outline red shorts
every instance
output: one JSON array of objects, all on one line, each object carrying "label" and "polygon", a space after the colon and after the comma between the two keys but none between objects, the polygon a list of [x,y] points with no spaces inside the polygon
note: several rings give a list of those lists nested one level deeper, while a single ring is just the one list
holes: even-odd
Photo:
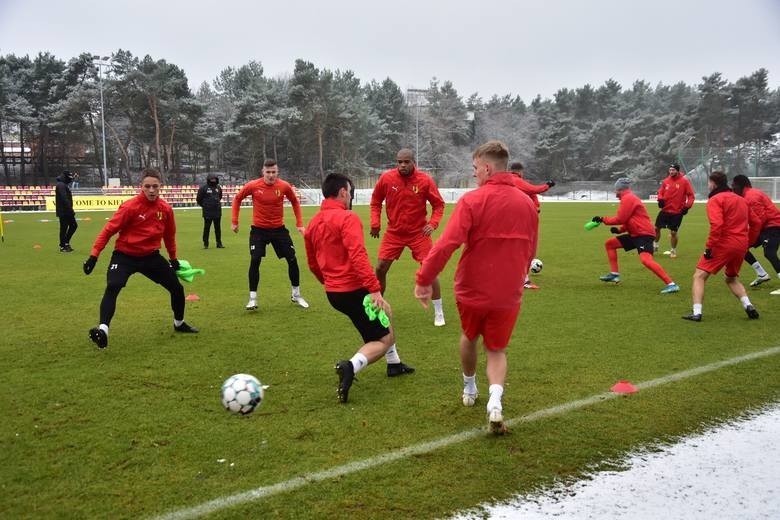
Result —
[{"label": "red shorts", "polygon": [[432,247],[433,242],[431,237],[421,233],[403,236],[394,233],[386,232],[383,237],[379,250],[378,257],[381,260],[398,260],[405,247],[409,247],[412,253],[413,259],[419,263],[421,263]]},{"label": "red shorts", "polygon": [[492,309],[468,306],[456,301],[460,317],[463,334],[471,341],[481,335],[486,348],[493,351],[499,351],[505,349],[508,344],[515,326],[520,309],[520,304],[513,308],[507,309]]},{"label": "red shorts", "polygon": [[717,274],[725,265],[725,276],[730,277],[738,277],[746,250],[738,249],[734,249],[720,250],[716,248],[712,257],[708,259],[703,256],[699,259],[696,267],[711,274]]}]

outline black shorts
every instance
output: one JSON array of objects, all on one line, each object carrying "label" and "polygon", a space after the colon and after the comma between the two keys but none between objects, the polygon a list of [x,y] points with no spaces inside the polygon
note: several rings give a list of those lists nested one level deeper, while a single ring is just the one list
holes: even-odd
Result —
[{"label": "black shorts", "polygon": [[130,276],[136,273],[141,273],[152,281],[165,287],[174,287],[180,283],[175,272],[168,262],[158,251],[146,256],[131,256],[115,250],[111,257],[107,272],[107,284],[124,287]]},{"label": "black shorts", "polygon": [[672,231],[677,231],[681,226],[682,221],[683,217],[682,213],[676,214],[668,213],[662,211],[658,213],[655,223],[655,227],[658,229],[667,228]]},{"label": "black shorts", "polygon": [[261,258],[265,256],[267,244],[271,244],[278,258],[295,258],[295,251],[290,234],[286,227],[273,228],[269,229],[259,228],[252,226],[251,228],[249,242],[251,258]]},{"label": "black shorts", "polygon": [[780,241],[780,227],[770,227],[762,230],[760,234],[756,244],[752,245],[751,247],[775,248]]},{"label": "black shorts", "polygon": [[363,303],[364,298],[369,292],[365,289],[348,292],[326,292],[327,298],[333,308],[346,315],[351,321],[360,334],[364,342],[377,341],[390,333],[390,329],[382,325],[378,319],[374,320],[369,320],[364,308]]},{"label": "black shorts", "polygon": [[627,234],[623,234],[616,237],[621,243],[625,251],[629,251],[636,249],[639,254],[646,252],[652,255],[654,250],[653,244],[655,237],[653,236],[644,236],[632,237]]}]

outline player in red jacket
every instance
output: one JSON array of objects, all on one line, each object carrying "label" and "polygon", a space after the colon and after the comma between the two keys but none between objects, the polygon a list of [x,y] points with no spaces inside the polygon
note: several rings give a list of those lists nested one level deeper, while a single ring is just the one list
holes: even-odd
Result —
[{"label": "player in red jacket", "polygon": [[[732,188],[734,192],[743,197],[748,203],[751,215],[749,243],[751,248],[761,246],[766,256],[780,279],[780,259],[778,259],[778,248],[780,244],[780,210],[764,192],[752,187],[751,181],[744,175],[736,175],[732,181]],[[751,282],[749,286],[754,287],[771,280],[771,276],[767,273],[752,253],[748,250],[745,256],[745,261],[753,267],[758,277]],[[775,295],[780,295],[780,289],[769,293]]]},{"label": "player in red jacket", "polygon": [[710,191],[706,209],[710,227],[709,233],[705,246],[705,250],[697,265],[693,276],[692,293],[693,306],[691,314],[681,316],[687,320],[697,322],[702,321],[702,311],[705,283],[710,276],[717,273],[725,267],[725,282],[734,296],[738,298],[749,319],[759,319],[759,314],[747,295],[744,287],[738,278],[740,268],[749,245],[749,227],[750,211],[746,201],[728,188],[726,175],[722,172],[716,171],[709,175],[708,186]]},{"label": "player in red jacket", "polygon": [[[107,272],[107,285],[100,306],[100,321],[98,326],[89,330],[89,338],[101,349],[107,347],[110,322],[115,312],[117,297],[131,275],[139,272],[154,282],[163,286],[171,295],[171,305],[174,316],[174,331],[185,333],[198,333],[197,329],[184,322],[185,300],[184,290],[175,272],[179,267],[175,237],[176,229],[173,211],[170,205],[159,196],[161,177],[157,170],[147,169],[142,172],[141,193],[121,205],[98,235],[92,247],[90,255],[83,265],[84,273],[88,275],[93,271],[99,256],[112,236],[118,234]],[[171,262],[165,260],[159,252],[163,240]]]},{"label": "player in red jacket", "polygon": [[257,293],[260,277],[260,264],[266,253],[266,247],[270,242],[278,258],[285,258],[288,264],[288,274],[291,285],[291,301],[303,308],[309,308],[308,304],[300,292],[300,273],[293,243],[288,230],[284,225],[283,211],[285,198],[290,201],[295,217],[297,230],[303,235],[304,229],[300,203],[291,185],[278,178],[279,172],[275,159],[266,159],[262,168],[261,178],[251,181],[244,185],[234,198],[232,204],[232,231],[237,234],[239,227],[239,216],[241,201],[251,195],[253,204],[253,217],[249,240],[250,264],[248,272],[249,286],[249,301],[245,308],[252,311],[257,309]]},{"label": "player in red jacket", "polygon": [[[524,165],[520,162],[512,162],[508,168],[516,176],[514,180],[516,187],[528,195],[533,202],[538,212],[540,212],[540,204],[538,195],[547,191],[555,185],[555,181],[549,180],[543,184],[535,185],[528,182],[524,177]],[[540,288],[532,282],[527,274],[524,283],[524,288],[535,290]]]},{"label": "player in red jacket", "polygon": [[667,285],[660,292],[666,294],[679,292],[679,287],[664,270],[653,258],[653,245],[654,229],[644,204],[630,189],[630,179],[625,177],[617,180],[615,184],[615,193],[620,201],[617,215],[605,217],[595,216],[591,221],[613,226],[609,231],[620,236],[609,238],[605,243],[605,247],[612,272],[600,277],[603,282],[620,283],[620,278],[618,264],[617,249],[629,250],[637,249],[641,263]]},{"label": "player in red jacket", "polygon": [[454,287],[456,302],[461,321],[460,356],[463,375],[462,403],[466,406],[473,406],[477,398],[476,373],[478,340],[482,336],[487,358],[486,371],[489,384],[489,397],[487,405],[489,428],[494,433],[503,433],[505,429],[501,402],[507,370],[506,350],[520,312],[525,273],[536,251],[538,236],[538,214],[530,198],[515,187],[513,174],[507,171],[509,152],[502,142],[490,141],[477,148],[473,155],[473,166],[478,188],[463,195],[458,202],[444,231],[423,262],[416,276],[415,295],[426,308],[433,294],[432,284],[456,249],[465,244],[456,270]]},{"label": "player in red jacket", "polygon": [[661,209],[656,219],[655,226],[655,239],[653,243],[654,252],[658,250],[658,245],[662,228],[668,228],[670,232],[671,249],[663,252],[673,258],[677,257],[678,233],[683,218],[692,206],[694,201],[694,192],[690,182],[681,170],[679,164],[675,163],[668,167],[668,176],[662,181],[657,194],[658,205]]},{"label": "player in red jacket", "polygon": [[[432,246],[431,234],[438,226],[443,214],[445,204],[433,179],[426,173],[417,169],[413,152],[408,149],[401,149],[397,155],[397,167],[386,171],[380,176],[373,190],[370,205],[370,235],[376,239],[380,235],[382,206],[384,202],[388,220],[388,226],[380,245],[376,273],[381,285],[383,294],[386,289],[386,277],[392,263],[399,258],[405,247],[409,247],[416,262],[422,262]],[[439,327],[445,325],[440,286],[437,278],[433,283],[434,325]],[[431,205],[432,211],[429,220],[427,212],[427,202]]]},{"label": "player in red jacket", "polygon": [[322,193],[325,198],[318,213],[312,218],[304,235],[308,266],[317,279],[325,286],[327,298],[334,308],[348,317],[363,338],[364,344],[349,360],[339,361],[336,365],[339,381],[337,392],[340,403],[346,403],[355,374],[384,355],[387,361],[387,373],[389,377],[412,373],[414,369],[402,363],[396,350],[393,331],[376,319],[370,320],[362,303],[368,294],[376,309],[382,309],[389,315],[391,311],[390,305],[383,299],[380,284],[372,268],[365,248],[363,230],[360,219],[351,210],[353,184],[349,178],[340,174],[329,174],[323,182]]}]

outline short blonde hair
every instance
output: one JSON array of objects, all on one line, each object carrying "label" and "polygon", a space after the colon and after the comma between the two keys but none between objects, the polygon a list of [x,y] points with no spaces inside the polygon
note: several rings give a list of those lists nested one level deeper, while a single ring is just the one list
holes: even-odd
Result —
[{"label": "short blonde hair", "polygon": [[496,140],[491,140],[478,147],[473,153],[473,159],[481,159],[491,163],[500,171],[506,171],[509,159],[509,152],[507,147],[503,142]]}]

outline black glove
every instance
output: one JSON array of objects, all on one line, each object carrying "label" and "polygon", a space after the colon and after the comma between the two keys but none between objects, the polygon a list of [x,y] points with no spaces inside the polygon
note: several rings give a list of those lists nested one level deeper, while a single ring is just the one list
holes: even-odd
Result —
[{"label": "black glove", "polygon": [[663,208],[665,205],[665,201],[662,199],[658,199],[657,203],[659,208]]},{"label": "black glove", "polygon": [[595,216],[592,218],[592,222],[601,223],[603,219],[599,216]]},{"label": "black glove", "polygon": [[689,209],[690,208],[683,208],[681,212],[682,215],[686,215],[688,213]]},{"label": "black glove", "polygon": [[86,275],[89,275],[93,270],[95,266],[97,261],[97,257],[92,255],[90,255],[83,265],[83,270]]},{"label": "black glove", "polygon": [[171,259],[169,262],[171,267],[174,271],[178,271],[180,268],[180,264],[178,260],[176,259]]},{"label": "black glove", "polygon": [[546,182],[547,186],[551,188],[555,186],[556,184],[554,180],[549,180]]},{"label": "black glove", "polygon": [[614,234],[620,234],[620,231],[618,227],[611,227],[610,230],[611,233]]},{"label": "black glove", "polygon": [[711,259],[712,257],[712,251],[710,248],[706,248],[703,254],[704,258],[707,259]]}]

